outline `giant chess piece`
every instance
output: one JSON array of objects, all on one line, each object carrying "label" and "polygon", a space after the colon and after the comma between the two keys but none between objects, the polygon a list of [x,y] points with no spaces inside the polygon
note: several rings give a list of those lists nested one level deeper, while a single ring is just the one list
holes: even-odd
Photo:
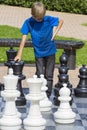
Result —
[{"label": "giant chess piece", "polygon": [[[67,56],[65,53],[66,52],[63,52],[59,59],[60,63],[60,67],[58,69],[59,72],[58,79],[59,80],[57,84],[55,85],[54,90],[54,96],[53,100],[55,105],[59,106],[60,102],[58,99],[59,93],[59,91],[62,87],[64,83],[66,83],[68,88],[70,89],[71,93],[72,96],[72,86],[69,81],[69,76],[67,75],[69,68],[67,66],[68,57]],[[72,100],[71,99],[70,104],[72,104]]]},{"label": "giant chess piece", "polygon": [[4,84],[0,82],[0,91],[3,91],[4,89]]},{"label": "giant chess piece", "polygon": [[44,99],[40,100],[40,110],[43,111],[50,111],[52,107],[52,103],[48,98],[46,92],[48,88],[47,87],[47,80],[43,77],[45,76],[41,74],[40,76],[43,82],[41,89],[42,94],[44,95]]},{"label": "giant chess piece", "polygon": [[25,130],[43,130],[45,129],[46,121],[42,116],[40,110],[39,101],[44,98],[44,95],[42,95],[41,90],[42,84],[43,82],[41,78],[37,78],[37,76],[35,76],[32,78],[27,79],[27,81],[29,89],[29,94],[26,95],[26,99],[30,101],[30,105],[29,112],[27,118],[25,118],[23,122]]},{"label": "giant chess piece", "polygon": [[79,82],[77,86],[74,90],[75,96],[78,97],[87,97],[87,69],[85,65],[81,65],[83,66],[79,69],[79,73],[78,77],[80,78]]},{"label": "giant chess piece", "polygon": [[69,123],[73,123],[75,120],[76,115],[72,110],[70,106],[69,102],[71,99],[70,94],[70,90],[71,89],[67,88],[67,84],[63,84],[63,87],[60,89],[59,94],[60,96],[58,98],[60,101],[60,105],[58,109],[54,114],[54,118],[56,123],[66,124]]},{"label": "giant chess piece", "polygon": [[22,79],[23,81],[26,77],[26,76],[22,74],[23,66],[24,66],[24,62],[22,61],[18,61],[20,62],[16,61],[15,63],[14,59],[17,53],[17,51],[15,50],[13,50],[13,44],[10,45],[10,50],[7,50],[6,52],[7,58],[7,62],[3,63],[6,65],[4,66],[8,66],[8,70],[11,66],[13,69],[13,74],[18,76],[19,77],[18,81],[17,88],[20,92],[20,94],[21,92],[20,97],[17,98],[16,103],[17,106],[22,106],[26,105],[26,101],[25,97],[23,93],[22,86]]},{"label": "giant chess piece", "polygon": [[0,123],[0,129],[5,130],[20,130],[22,122],[18,114],[18,112],[15,104],[15,100],[18,96],[19,98],[20,93],[17,89],[18,76],[14,76],[13,73],[12,69],[9,69],[9,73],[8,75],[3,77],[5,88],[5,90],[1,92],[1,96],[3,97],[6,102],[5,101],[5,106],[2,117],[1,116]]},{"label": "giant chess piece", "polygon": [[17,88],[20,92],[20,97],[17,98],[16,103],[17,106],[22,106],[26,105],[26,101],[25,96],[23,92],[22,85],[22,79],[23,81],[26,77],[26,76],[22,74],[23,69],[24,65],[24,61],[15,61],[17,62],[13,61],[12,60],[11,65],[13,69],[13,74],[19,77],[18,78]]},{"label": "giant chess piece", "polygon": [[13,44],[10,44],[10,49],[8,50],[6,50],[7,61],[3,64],[6,66],[8,66],[9,69],[11,66],[11,61],[14,61],[15,56],[17,55],[17,51],[13,49]]},{"label": "giant chess piece", "polygon": [[[7,61],[3,63],[5,64],[4,65],[8,67],[8,69],[9,71],[9,69],[11,66],[11,62],[15,60],[14,59],[17,53],[17,51],[13,49],[13,44],[10,44],[10,49],[8,50],[6,50]],[[2,83],[0,83],[0,91],[4,90],[4,84]],[[7,74],[8,72],[7,70]]]}]

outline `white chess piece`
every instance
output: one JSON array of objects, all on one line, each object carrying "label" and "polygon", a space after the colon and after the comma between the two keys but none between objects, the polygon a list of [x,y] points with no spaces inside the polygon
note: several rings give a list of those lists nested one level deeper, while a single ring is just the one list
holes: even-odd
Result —
[{"label": "white chess piece", "polygon": [[48,98],[46,94],[47,89],[48,89],[46,85],[47,85],[47,80],[45,79],[43,74],[40,75],[40,76],[43,82],[41,89],[42,94],[44,95],[44,99],[40,100],[40,110],[43,111],[50,111],[52,107],[52,103]]},{"label": "white chess piece", "polygon": [[44,97],[41,92],[42,81],[41,78],[37,78],[36,74],[33,78],[31,78],[27,79],[27,81],[29,89],[29,94],[26,95],[26,99],[30,101],[30,105],[29,112],[27,118],[25,118],[23,122],[25,130],[43,130],[45,129],[46,121],[42,116],[40,110],[39,101],[44,98]]},{"label": "white chess piece", "polygon": [[16,88],[18,80],[18,76],[14,76],[13,73],[13,71],[10,67],[9,72],[9,74],[8,75],[3,77],[5,88],[5,90],[1,92],[1,96],[4,97],[5,101],[6,100],[4,111],[2,116],[0,120],[0,128],[6,130],[8,130],[8,128],[13,130],[17,129],[15,130],[19,130],[21,127],[22,122],[20,118],[19,119],[17,109],[15,103],[15,98],[17,98],[20,94],[20,93]]},{"label": "white chess piece", "polygon": [[57,111],[57,112],[54,113],[55,122],[65,124],[69,123],[73,123],[75,120],[76,115],[72,110],[70,105],[69,102],[71,99],[70,95],[70,91],[68,87],[67,89],[67,84],[63,84],[63,87],[60,89],[59,94],[60,96],[58,98],[60,102],[60,105]]}]

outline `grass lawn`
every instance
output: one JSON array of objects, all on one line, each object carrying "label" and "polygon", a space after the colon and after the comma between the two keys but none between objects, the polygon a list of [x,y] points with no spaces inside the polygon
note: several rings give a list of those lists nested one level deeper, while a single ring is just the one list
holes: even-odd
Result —
[{"label": "grass lawn", "polygon": [[[20,29],[18,28],[13,27],[5,25],[1,25],[0,28],[0,38],[21,38],[21,36]],[[83,48],[77,50],[76,59],[76,64],[77,66],[81,66],[83,64],[87,65],[87,53],[86,55],[87,51],[87,41],[83,41],[85,44]],[[26,61],[24,62],[27,63],[35,63],[34,55],[33,50],[33,48],[27,48],[29,47],[25,48],[24,48],[22,56],[22,60]],[[9,50],[9,47],[0,47],[0,63],[5,63],[3,62],[7,61],[6,52],[6,50]],[[56,64],[60,63],[59,62],[59,58],[63,51],[62,49],[58,49],[56,55]],[[57,36],[55,40],[74,40],[79,41],[82,39],[78,40],[80,39],[69,38],[61,37]],[[14,50],[18,50],[18,48],[14,47]],[[30,38],[30,35],[27,37]]]},{"label": "grass lawn", "polygon": [[87,23],[84,23],[81,25],[86,26],[87,26]]}]

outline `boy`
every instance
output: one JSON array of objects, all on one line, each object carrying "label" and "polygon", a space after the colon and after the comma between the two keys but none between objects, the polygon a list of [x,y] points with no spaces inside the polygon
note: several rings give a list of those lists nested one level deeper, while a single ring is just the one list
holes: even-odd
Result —
[{"label": "boy", "polygon": [[[59,20],[59,18],[58,17],[46,16],[45,17],[46,10],[43,4],[44,3],[39,2],[35,2],[32,6],[31,10],[31,14],[32,16],[30,18],[26,19],[21,29],[21,33],[23,34],[19,49],[18,53],[14,60],[21,60],[22,53],[26,40],[26,38],[29,32],[31,35],[32,41],[34,49],[35,58],[36,64],[36,74],[39,78],[41,74],[45,74],[44,75],[47,81],[47,86],[48,88],[47,93],[48,99],[51,95],[53,82],[53,76],[55,64],[55,60],[56,46],[54,40],[54,38],[60,29],[63,23],[63,20]],[[53,27],[56,26],[56,29],[54,33],[53,32]]]}]

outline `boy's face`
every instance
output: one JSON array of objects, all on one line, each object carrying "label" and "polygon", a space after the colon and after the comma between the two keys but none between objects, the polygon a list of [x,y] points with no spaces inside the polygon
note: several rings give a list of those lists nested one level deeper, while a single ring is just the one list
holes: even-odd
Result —
[{"label": "boy's face", "polygon": [[38,22],[40,22],[44,19],[41,17],[42,18],[38,17],[31,16]]}]

